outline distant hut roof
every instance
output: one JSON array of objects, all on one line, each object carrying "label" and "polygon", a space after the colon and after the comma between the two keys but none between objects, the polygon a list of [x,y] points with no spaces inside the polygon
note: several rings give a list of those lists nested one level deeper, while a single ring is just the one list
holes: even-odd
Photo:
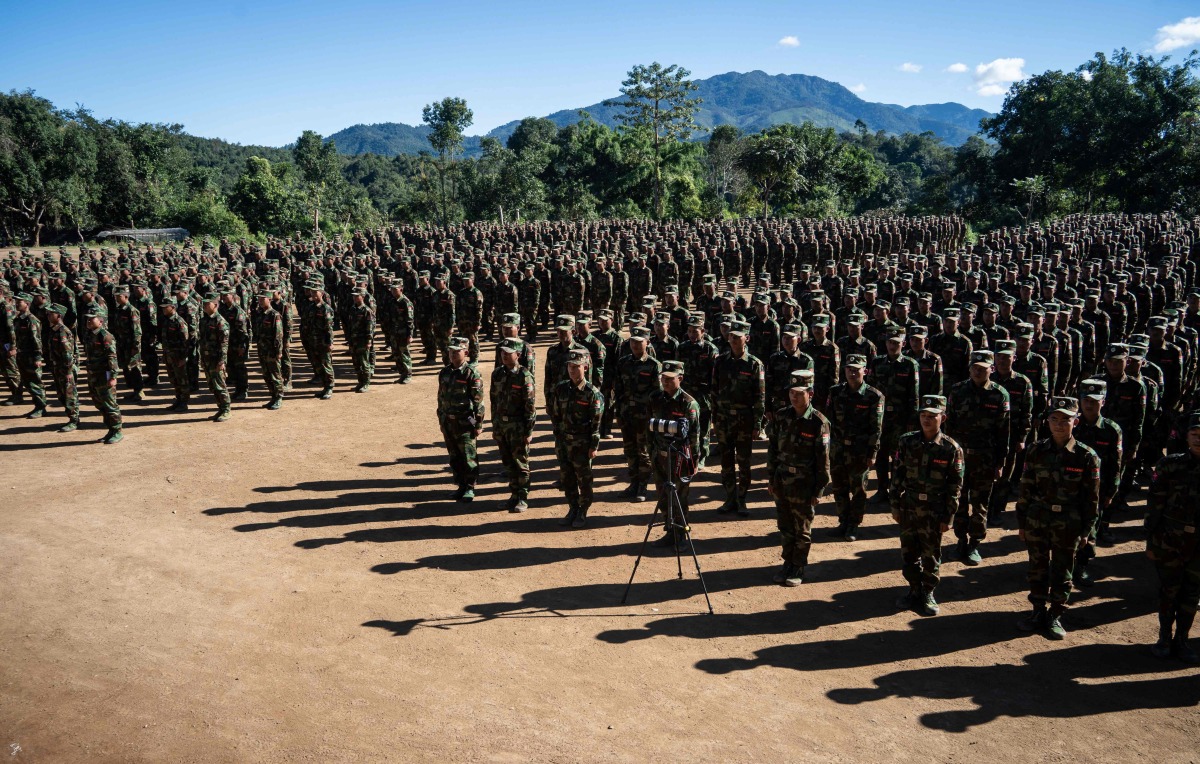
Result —
[{"label": "distant hut roof", "polygon": [[189,232],[182,228],[161,228],[157,229],[121,229],[102,231],[97,235],[97,239],[110,239],[114,238],[146,242],[171,240],[172,241],[181,241],[189,237]]}]

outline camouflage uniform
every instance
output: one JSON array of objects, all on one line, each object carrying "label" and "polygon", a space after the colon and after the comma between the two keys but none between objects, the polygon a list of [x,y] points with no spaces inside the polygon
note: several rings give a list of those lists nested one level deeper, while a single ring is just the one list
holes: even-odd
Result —
[{"label": "camouflage uniform", "polygon": [[203,315],[200,320],[200,330],[199,351],[209,388],[215,399],[218,407],[218,412],[215,418],[227,417],[230,410],[230,397],[226,384],[226,372],[222,365],[227,364],[229,348],[229,325],[219,313],[215,312],[211,315]]},{"label": "camouflage uniform", "polygon": [[[550,411],[555,430],[555,452],[560,471],[561,485],[568,501],[569,513],[563,520],[577,527],[583,527],[593,499],[592,451],[598,450],[600,426],[604,408],[603,394],[585,378],[578,386],[569,379],[558,382],[554,392],[554,408]],[[576,350],[575,355],[587,352]]]},{"label": "camouflage uniform", "polygon": [[440,353],[443,364],[449,364],[448,350],[449,340],[454,330],[456,323],[456,300],[454,294],[448,289],[444,287],[435,292],[433,298],[432,328],[434,340],[437,349]]},{"label": "camouflage uniform", "polygon": [[76,352],[76,337],[64,321],[55,326],[51,326],[47,353],[52,357],[53,382],[60,403],[64,406],[70,425],[77,425],[79,421],[79,406],[77,388],[78,360]]},{"label": "camouflage uniform", "polygon": [[[439,371],[438,380],[437,416],[450,459],[450,466],[458,489],[455,498],[462,499],[467,491],[473,492],[478,475],[476,431],[481,428],[484,420],[485,410],[482,378],[476,366],[465,361],[459,367],[448,365]],[[464,343],[461,349],[468,350]]]},{"label": "camouflage uniform", "polygon": [[310,311],[309,341],[312,348],[314,366],[313,371],[324,389],[317,395],[324,398],[332,390],[335,380],[332,356],[334,311],[328,302],[323,301],[319,304],[314,303]]},{"label": "camouflage uniform", "polygon": [[14,352],[17,346],[17,337],[14,325],[15,312],[11,304],[0,294],[0,374],[4,379],[9,391],[10,397],[3,405],[13,405],[20,401],[23,393],[22,378],[18,368],[17,356]]},{"label": "camouflage uniform", "polygon": [[831,429],[831,444],[830,463],[832,488],[837,508],[840,529],[844,535],[861,524],[865,513],[867,475],[877,456],[881,441],[884,409],[884,398],[881,392],[865,383],[854,389],[847,383],[839,383],[831,389],[827,411]]},{"label": "camouflage uniform", "polygon": [[695,400],[699,408],[698,429],[698,449],[696,457],[698,465],[704,465],[710,454],[710,433],[712,417],[712,388],[713,372],[718,355],[716,347],[706,336],[699,341],[688,340],[680,345],[680,359],[684,366],[684,388]]},{"label": "camouflage uniform", "polygon": [[115,337],[102,326],[94,330],[86,329],[84,335],[84,346],[88,376],[88,384],[93,404],[102,414],[105,425],[109,428],[109,437],[122,432],[122,416],[115,397],[114,388],[109,387],[110,380],[114,380],[119,372],[118,355]]},{"label": "camouflage uniform", "polygon": [[807,564],[811,542],[811,532],[816,503],[830,481],[829,447],[830,443],[830,424],[822,414],[811,405],[801,414],[791,406],[777,410],[771,421],[767,460],[768,480],[773,492],[777,513],[777,523],[782,536],[782,557],[798,578]]},{"label": "camouflage uniform", "polygon": [[910,587],[910,595],[932,593],[940,581],[942,526],[949,525],[954,509],[958,506],[964,478],[964,455],[960,446],[950,437],[940,432],[932,439],[927,439],[921,430],[904,434],[898,442],[889,494],[893,513],[899,523],[904,576]]},{"label": "camouflage uniform", "polygon": [[988,513],[997,471],[1002,469],[1009,452],[1011,407],[1009,395],[1004,387],[990,380],[982,387],[970,378],[951,387],[948,403],[946,430],[962,447],[965,455],[965,475],[961,499],[954,513],[954,532],[959,541],[960,556],[970,564],[975,564],[979,542],[986,538]]},{"label": "camouflage uniform", "polygon": [[[1160,645],[1155,653],[1164,658],[1172,652],[1191,662],[1195,662],[1195,653],[1185,644],[1200,601],[1200,475],[1200,457],[1188,451],[1167,456],[1158,462],[1150,488],[1146,516],[1147,550],[1154,561],[1159,580]],[[1190,417],[1191,427],[1200,427],[1200,418],[1195,413]],[[1177,628],[1174,643],[1170,642],[1172,624]]]},{"label": "camouflage uniform", "polygon": [[382,319],[383,330],[396,361],[398,381],[404,383],[413,376],[410,346],[415,326],[414,304],[406,295],[401,294],[393,297]]},{"label": "camouflage uniform", "polygon": [[618,411],[617,415],[621,426],[624,453],[628,468],[632,495],[638,495],[641,488],[648,485],[651,475],[647,426],[650,418],[650,403],[654,393],[661,390],[661,363],[647,353],[642,359],[629,354],[618,359],[616,379],[614,385],[614,398]]},{"label": "camouflage uniform", "polygon": [[219,304],[218,311],[225,320],[229,328],[229,348],[227,366],[227,378],[233,389],[232,399],[237,400],[244,400],[248,391],[249,379],[247,364],[252,333],[249,319],[244,309],[236,302],[227,304],[223,301]]},{"label": "camouflage uniform", "polygon": [[876,463],[879,494],[882,498],[888,490],[891,456],[896,453],[900,435],[913,430],[916,423],[916,415],[919,403],[919,381],[920,371],[916,360],[902,354],[893,359],[885,354],[876,357],[868,365],[869,373],[867,381],[884,395],[885,403],[879,457]]},{"label": "camouflage uniform", "polygon": [[[501,460],[507,472],[511,497],[508,509],[517,510],[519,503],[527,501],[530,484],[529,446],[527,439],[531,437],[536,419],[535,408],[535,380],[532,372],[519,364],[510,369],[500,363],[492,373],[490,392],[492,411],[492,427]],[[513,339],[505,341],[513,343],[521,341]]]},{"label": "camouflage uniform", "polygon": [[[686,451],[682,456],[682,465],[671,458],[671,446],[678,446],[674,439],[663,434],[655,433],[649,435],[652,452],[652,467],[658,495],[658,509],[665,514],[668,510],[669,490],[666,483],[673,481],[683,510],[687,512],[690,481],[684,482],[679,477],[691,477],[700,446],[699,439],[700,408],[696,400],[681,387],[672,396],[661,390],[652,393],[650,404],[650,418],[669,420],[686,420],[688,424]],[[664,366],[664,371],[671,369],[682,371],[682,364],[678,362],[669,366]]]},{"label": "camouflage uniform", "polygon": [[258,359],[262,370],[263,378],[273,402],[277,402],[283,397],[284,385],[281,369],[281,361],[283,337],[282,320],[280,314],[271,307],[256,314],[254,334],[256,338]]},{"label": "camouflage uniform", "polygon": [[479,356],[479,334],[484,316],[484,306],[483,293],[469,282],[454,296],[455,314],[455,322],[458,336],[466,338],[469,343],[469,361],[477,364]]},{"label": "camouflage uniform", "polygon": [[765,412],[765,369],[762,362],[746,349],[741,357],[736,358],[727,352],[718,357],[713,373],[713,435],[721,451],[721,472],[726,501],[721,511],[747,514],[746,497],[751,487],[751,457],[753,441],[759,431]]},{"label": "camouflage uniform", "polygon": [[369,388],[374,369],[374,342],[375,320],[374,311],[365,303],[350,306],[347,318],[348,322],[347,332],[348,346],[358,381],[355,390],[361,392]]},{"label": "camouflage uniform", "polygon": [[142,398],[143,382],[141,355],[142,343],[142,333],[140,313],[132,303],[127,302],[123,304],[117,304],[109,319],[112,333],[117,343],[118,361],[125,383],[131,388],[130,397],[137,399]]},{"label": "camouflage uniform", "polygon": [[[160,326],[160,334],[163,351],[163,361],[175,394],[175,407],[186,406],[191,393],[187,367],[190,348],[190,330],[188,322],[176,311],[169,316],[164,314]],[[166,304],[175,305],[172,300]]]}]

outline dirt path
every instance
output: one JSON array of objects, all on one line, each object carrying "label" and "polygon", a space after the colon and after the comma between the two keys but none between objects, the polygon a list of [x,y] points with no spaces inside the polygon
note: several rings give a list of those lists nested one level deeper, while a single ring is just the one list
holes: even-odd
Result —
[{"label": "dirt path", "polygon": [[0,759],[16,762],[533,761],[1192,761],[1200,735],[1198,671],[1150,658],[1155,586],[1129,514],[1118,529],[1120,543],[1095,562],[1099,584],[1077,597],[1062,644],[1020,634],[1013,625],[1024,609],[1024,553],[1011,530],[988,538],[982,567],[943,566],[942,616],[927,619],[895,610],[902,583],[894,525],[883,513],[870,514],[864,538],[853,544],[830,540],[831,503],[820,507],[809,579],[799,590],[769,584],[778,557],[772,510],[759,481],[751,520],[718,520],[719,488],[712,470],[699,478],[693,496],[696,544],[717,614],[707,615],[693,569],[677,582],[673,557],[654,551],[643,563],[628,606],[618,604],[652,506],[620,503],[623,470],[619,440],[601,444],[594,524],[584,531],[561,530],[550,434],[539,426],[534,451],[536,493],[525,516],[498,511],[506,493],[490,441],[482,448],[487,476],[473,505],[454,504],[433,412],[436,386],[433,367],[421,367],[414,385],[394,386],[389,368],[367,395],[351,395],[347,359],[340,357],[337,394],[324,402],[300,386],[279,412],[264,412],[262,387],[223,424],[208,423],[212,400],[205,393],[185,416],[163,413],[170,396],[160,387],[143,406],[126,406],[126,440],[113,448],[93,443],[104,433],[95,410],[84,403],[84,428],[68,436],[54,433],[62,418],[25,421],[23,408],[0,411]]}]

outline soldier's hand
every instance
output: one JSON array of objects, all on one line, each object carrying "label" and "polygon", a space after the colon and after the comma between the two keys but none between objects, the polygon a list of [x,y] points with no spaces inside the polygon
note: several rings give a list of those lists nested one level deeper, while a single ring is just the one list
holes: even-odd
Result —
[{"label": "soldier's hand", "polygon": [[999,480],[1002,476],[1003,471],[1003,467],[997,467],[994,472],[994,479]]},{"label": "soldier's hand", "polygon": [[16,355],[17,351],[15,347],[13,347],[8,350],[8,356],[12,357]]},{"label": "soldier's hand", "polygon": [[891,516],[898,525],[901,521],[901,514],[899,510],[893,509],[891,512]]},{"label": "soldier's hand", "polygon": [[1023,529],[1019,529],[1017,534],[1020,541],[1024,542],[1026,539],[1026,534],[1024,530]]},{"label": "soldier's hand", "polygon": [[478,428],[473,431],[474,433],[474,437],[477,439],[481,436],[482,432],[482,428]]},{"label": "soldier's hand", "polygon": [[1157,560],[1157,555],[1153,550],[1148,548],[1146,551],[1146,555],[1148,559],[1153,560]]},{"label": "soldier's hand", "polygon": [[108,380],[107,387],[115,389],[117,386],[117,380],[114,376],[114,378]]},{"label": "soldier's hand", "polygon": [[775,489],[773,485],[769,483],[767,487],[768,493],[773,499],[776,495]]},{"label": "soldier's hand", "polygon": [[531,444],[532,439],[532,435],[528,436],[524,439],[525,443],[527,446]]},{"label": "soldier's hand", "polygon": [[596,449],[593,449],[589,451],[589,460],[594,459],[596,455],[597,451]]},{"label": "soldier's hand", "polygon": [[1085,535],[1080,537],[1078,541],[1077,548],[1082,549],[1086,547],[1089,541],[1089,537]]},{"label": "soldier's hand", "polygon": [[42,368],[43,366],[43,361],[40,361],[40,360],[35,362],[35,368]]},{"label": "soldier's hand", "polygon": [[949,523],[943,522],[939,525],[941,533],[945,533],[949,531],[950,527]]},{"label": "soldier's hand", "polygon": [[217,369],[220,371],[224,371],[227,365],[223,362],[217,364]]}]

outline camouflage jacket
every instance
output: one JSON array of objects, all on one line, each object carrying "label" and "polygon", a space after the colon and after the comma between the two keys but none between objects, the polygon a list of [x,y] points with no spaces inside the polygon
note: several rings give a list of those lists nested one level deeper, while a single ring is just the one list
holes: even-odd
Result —
[{"label": "camouflage jacket", "polygon": [[553,406],[551,410],[551,418],[554,423],[555,437],[569,444],[584,445],[590,450],[598,450],[600,439],[599,435],[604,406],[604,398],[599,389],[585,380],[578,387],[568,379],[558,383],[554,391]]},{"label": "camouflage jacket", "polygon": [[947,403],[947,418],[945,429],[964,449],[965,454],[977,453],[990,455],[1001,465],[1009,453],[1011,407],[1008,392],[1002,385],[990,380],[985,387],[981,387],[972,380],[968,379],[956,384],[951,388]]},{"label": "camouflage jacket", "polygon": [[255,319],[255,333],[259,355],[261,357],[279,358],[282,352],[283,340],[283,328],[280,313],[272,309],[257,313]]},{"label": "camouflage jacket", "polygon": [[123,355],[140,352],[142,333],[140,313],[131,302],[123,305],[117,305],[110,317],[109,322],[113,334]]},{"label": "camouflage jacket", "polygon": [[1009,393],[1010,407],[1010,443],[1023,442],[1030,431],[1032,424],[1033,390],[1029,379],[1019,372],[1012,371],[1007,378],[1002,378],[999,373],[993,373],[991,380],[1005,389]]},{"label": "camouflage jacket", "polygon": [[800,344],[800,350],[811,358],[813,362],[814,380],[814,400],[822,404],[827,400],[830,389],[837,383],[840,375],[841,358],[839,348],[828,338],[823,342],[819,343],[811,339]]},{"label": "camouflage jacket", "polygon": [[760,359],[767,358],[781,347],[780,341],[781,329],[777,321],[769,316],[764,318],[756,316],[750,323],[749,332],[747,336],[748,353]]},{"label": "camouflage jacket", "polygon": [[928,349],[924,350],[920,356],[913,354],[910,348],[906,348],[904,354],[912,358],[917,362],[919,369],[919,396],[932,395],[942,395],[945,387],[945,378],[943,365],[941,357]]},{"label": "camouflage jacket", "polygon": [[767,410],[773,413],[780,408],[790,405],[788,393],[792,371],[801,370],[812,370],[814,366],[813,358],[798,349],[790,354],[785,350],[780,350],[772,354],[767,360],[765,367],[766,390],[768,398],[767,405]]},{"label": "camouflage jacket", "polygon": [[877,453],[880,445],[884,407],[884,398],[882,393],[864,382],[860,387],[854,389],[847,383],[837,384],[831,389],[827,411],[831,429],[832,446],[835,453],[841,451],[851,454],[874,457]]},{"label": "camouflage jacket", "polygon": [[897,428],[902,431],[907,431],[915,424],[919,401],[919,385],[920,369],[916,360],[902,354],[894,359],[886,355],[880,355],[870,361],[868,382],[885,396],[884,422],[886,426]]},{"label": "camouflage jacket", "polygon": [[501,364],[492,372],[490,391],[493,429],[515,433],[525,438],[532,432],[536,418],[535,407],[535,378],[530,370],[518,365],[511,370]]},{"label": "camouflage jacket", "polygon": [[1172,564],[1187,563],[1195,558],[1200,537],[1200,459],[1189,452],[1165,456],[1156,465],[1149,492],[1145,525],[1147,533],[1147,549],[1153,552],[1160,563]]},{"label": "camouflage jacket", "polygon": [[481,324],[483,317],[484,300],[482,292],[478,288],[472,287],[463,289],[454,296],[455,320],[457,326],[469,329],[475,329]]},{"label": "camouflage jacket", "polygon": [[218,312],[210,316],[206,315],[201,318],[200,325],[199,351],[201,363],[207,368],[214,368],[227,360],[229,348],[229,325]]},{"label": "camouflage jacket", "polygon": [[974,349],[972,343],[965,335],[957,332],[953,335],[942,334],[932,337],[929,342],[930,349],[940,357],[945,385],[949,386],[968,379],[969,375],[970,356]]},{"label": "camouflage jacket", "polygon": [[236,302],[230,305],[220,304],[218,311],[228,324],[230,337],[229,341],[231,349],[238,349],[244,354],[249,347],[251,339],[251,329],[249,319],[244,309]]},{"label": "camouflage jacket", "polygon": [[433,328],[445,332],[451,331],[456,325],[456,299],[453,293],[446,289],[434,292],[432,300],[432,314],[430,318]]},{"label": "camouflage jacket", "polygon": [[607,351],[603,342],[595,335],[589,332],[585,335],[576,337],[574,341],[587,349],[591,357],[590,381],[597,387],[602,387],[607,362]]},{"label": "camouflage jacket", "polygon": [[170,316],[164,315],[160,324],[161,341],[164,351],[182,353],[187,351],[191,337],[187,321],[177,313]]},{"label": "camouflage jacket", "polygon": [[892,473],[888,491],[894,511],[919,513],[933,516],[943,523],[947,523],[958,507],[964,476],[964,456],[961,447],[950,437],[940,432],[931,441],[919,430],[901,435],[892,466]]},{"label": "camouflage jacket", "polygon": [[115,378],[119,371],[116,340],[108,330],[102,326],[94,330],[86,330],[84,334],[84,348],[86,355],[86,366],[89,378],[89,384],[96,385],[102,385]]},{"label": "camouflage jacket", "polygon": [[[688,424],[687,443],[693,458],[698,458],[700,437],[699,426],[700,407],[695,399],[681,388],[673,395],[668,395],[663,389],[653,393],[650,402],[650,417],[671,420],[686,420]],[[674,442],[671,438],[652,432],[650,438],[653,449],[660,452],[666,451],[669,444]],[[659,456],[665,455],[659,452]]]},{"label": "camouflage jacket", "polygon": [[656,392],[661,390],[661,363],[648,353],[642,360],[630,355],[622,357],[618,360],[613,399],[617,414],[624,419],[639,419],[649,417],[651,399]]},{"label": "camouflage jacket", "polygon": [[464,362],[459,367],[447,366],[438,371],[437,415],[440,425],[445,429],[450,429],[460,433],[480,428],[484,420],[485,410],[482,376],[474,364]]},{"label": "camouflage jacket", "polygon": [[713,374],[713,404],[714,420],[734,420],[751,429],[750,436],[758,429],[765,413],[766,403],[765,367],[761,361],[746,349],[741,357],[735,358],[729,351],[718,357]]},{"label": "camouflage jacket", "polygon": [[381,317],[384,331],[390,337],[402,339],[411,339],[414,331],[415,317],[413,302],[403,294],[398,298],[392,298],[387,309]]},{"label": "camouflage jacket", "polygon": [[[519,345],[518,358],[518,365],[525,369],[531,374],[536,376],[536,355],[535,350],[532,345],[519,338],[512,338]],[[501,355],[502,352],[498,342],[495,349],[494,364],[494,370],[503,366]]]},{"label": "camouflage jacket", "polygon": [[680,345],[679,359],[684,365],[683,388],[696,400],[702,411],[710,408],[713,372],[718,355],[716,346],[706,338],[698,342],[689,340]]},{"label": "camouflage jacket", "polygon": [[775,412],[768,433],[769,437],[767,459],[768,480],[778,494],[781,490],[790,501],[806,502],[818,498],[830,481],[829,451],[830,443],[830,422],[812,405],[799,415],[791,405]]},{"label": "camouflage jacket", "polygon": [[1045,410],[1050,392],[1049,381],[1046,360],[1035,352],[1028,351],[1023,354],[1019,353],[1015,354],[1012,367],[1014,372],[1023,375],[1030,381],[1032,393],[1032,416],[1037,417]]},{"label": "camouflage jacket", "polygon": [[565,346],[560,342],[553,343],[547,350],[547,354],[543,390],[547,408],[552,406],[554,391],[559,382],[568,380],[567,364],[571,351],[589,350],[573,339]]},{"label": "camouflage jacket", "polygon": [[351,349],[365,349],[371,345],[373,340],[375,327],[375,313],[365,304],[357,306],[351,306],[348,317],[349,323],[347,334],[347,343]]},{"label": "camouflage jacket", "polygon": [[1079,420],[1074,431],[1075,438],[1095,451],[1100,460],[1100,496],[1104,499],[1111,500],[1115,495],[1120,482],[1123,449],[1121,429],[1116,423],[1100,415],[1095,422],[1089,423],[1084,417]]},{"label": "camouflage jacket", "polygon": [[1147,393],[1145,383],[1126,374],[1117,380],[1106,373],[1097,378],[1105,381],[1107,388],[1107,394],[1101,413],[1121,427],[1123,440],[1130,448],[1141,442],[1142,430],[1146,415]]},{"label": "camouflage jacket", "polygon": [[30,311],[15,315],[13,323],[17,351],[19,358],[26,363],[32,364],[43,360],[42,351],[42,329],[40,320]]},{"label": "camouflage jacket", "polygon": [[47,353],[50,359],[50,364],[57,375],[64,375],[73,371],[77,360],[75,341],[75,335],[63,321],[56,326],[51,326]]},{"label": "camouflage jacket", "polygon": [[1058,447],[1050,437],[1036,442],[1026,452],[1024,469],[1020,481],[1016,510],[1020,529],[1056,527],[1061,528],[1075,537],[1091,536],[1098,514],[1100,479],[1100,459],[1092,449],[1073,438],[1062,448]]}]

